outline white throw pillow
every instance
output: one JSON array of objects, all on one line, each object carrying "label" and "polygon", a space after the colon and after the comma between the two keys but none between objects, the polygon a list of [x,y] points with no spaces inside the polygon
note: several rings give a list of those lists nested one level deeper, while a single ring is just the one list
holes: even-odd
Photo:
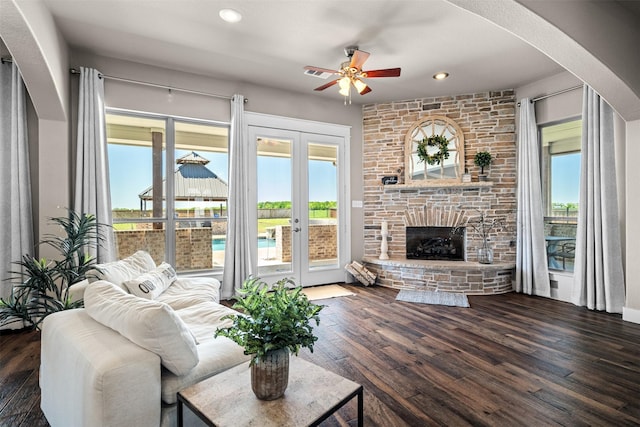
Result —
[{"label": "white throw pillow", "polygon": [[177,278],[176,272],[170,264],[163,262],[156,268],[135,278],[136,279],[125,281],[124,284],[129,292],[139,297],[147,299],[155,299],[165,291]]},{"label": "white throw pillow", "polygon": [[156,265],[149,253],[141,250],[130,256],[118,261],[107,263],[94,265],[92,269],[86,275],[90,282],[98,280],[106,280],[124,289],[124,282],[135,278],[139,275],[154,269]]},{"label": "white throw pillow", "polygon": [[98,281],[89,286],[85,292],[84,300],[86,312],[96,321],[116,331],[134,343],[158,355],[163,366],[176,375],[183,375],[189,372],[199,362],[195,339],[185,324],[175,312],[165,303],[141,298],[127,293],[112,283],[105,281]]}]

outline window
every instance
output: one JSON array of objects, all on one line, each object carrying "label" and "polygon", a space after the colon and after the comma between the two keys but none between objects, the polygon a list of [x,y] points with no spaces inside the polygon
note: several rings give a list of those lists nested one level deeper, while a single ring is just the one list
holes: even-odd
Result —
[{"label": "window", "polygon": [[581,149],[581,119],[540,127],[542,154],[542,172],[543,201],[545,209],[545,234],[549,268],[557,270],[573,271],[579,200]]},{"label": "window", "polygon": [[222,270],[224,263],[224,240],[227,224],[228,172],[228,125],[224,124],[180,118],[111,111],[106,116],[111,197],[117,254],[118,258],[126,257],[138,250],[147,250],[157,263],[168,261],[179,271]]}]

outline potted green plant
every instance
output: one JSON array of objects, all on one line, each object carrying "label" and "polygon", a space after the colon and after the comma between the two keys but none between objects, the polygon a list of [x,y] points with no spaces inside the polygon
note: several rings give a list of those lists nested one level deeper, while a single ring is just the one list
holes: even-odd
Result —
[{"label": "potted green plant", "polygon": [[317,338],[313,333],[312,320],[317,326],[320,320],[319,313],[323,307],[310,302],[300,287],[297,287],[292,279],[283,279],[270,286],[257,277],[252,276],[243,282],[238,298],[232,308],[239,310],[243,313],[227,315],[222,319],[231,319],[232,327],[218,329],[214,335],[229,338],[244,348],[244,353],[252,356],[250,364],[251,368],[252,388],[255,395],[261,400],[275,400],[283,395],[288,383],[289,357],[290,352],[297,355],[301,348],[308,348],[312,352]]},{"label": "potted green plant", "polygon": [[477,152],[474,158],[474,164],[480,167],[481,171],[479,176],[479,180],[486,181],[487,177],[484,173],[484,167],[489,166],[493,159],[492,155],[487,151],[480,151],[482,152]]},{"label": "potted green plant", "polygon": [[0,297],[0,325],[21,323],[28,327],[38,328],[46,316],[58,311],[82,307],[83,300],[71,300],[70,289],[73,285],[85,279],[85,275],[96,262],[87,252],[90,247],[96,247],[98,241],[102,240],[98,224],[94,215],[77,213],[70,211],[68,217],[49,218],[53,222],[65,231],[64,236],[48,235],[39,244],[53,247],[60,254],[57,260],[37,259],[29,254],[24,254],[21,260],[13,263],[20,266],[20,271],[12,272],[18,284],[14,286],[11,295],[5,300]]}]

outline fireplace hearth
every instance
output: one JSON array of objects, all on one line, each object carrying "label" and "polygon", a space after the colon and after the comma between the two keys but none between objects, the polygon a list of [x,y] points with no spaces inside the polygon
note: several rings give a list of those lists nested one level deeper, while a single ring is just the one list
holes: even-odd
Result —
[{"label": "fireplace hearth", "polygon": [[425,226],[408,226],[406,229],[406,259],[437,260],[463,261],[466,259],[465,254],[465,227]]}]

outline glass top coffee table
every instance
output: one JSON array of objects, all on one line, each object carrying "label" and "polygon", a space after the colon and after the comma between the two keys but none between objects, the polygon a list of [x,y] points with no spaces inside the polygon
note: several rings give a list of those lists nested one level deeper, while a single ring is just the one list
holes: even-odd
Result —
[{"label": "glass top coffee table", "polygon": [[179,392],[177,412],[179,427],[183,427],[183,404],[187,407],[209,426],[224,427],[255,426],[265,427],[304,426],[316,426],[357,395],[358,415],[358,426],[363,427],[363,386],[293,355],[290,361],[289,384],[283,397],[272,401],[261,401],[252,393],[249,361],[200,382]]}]

